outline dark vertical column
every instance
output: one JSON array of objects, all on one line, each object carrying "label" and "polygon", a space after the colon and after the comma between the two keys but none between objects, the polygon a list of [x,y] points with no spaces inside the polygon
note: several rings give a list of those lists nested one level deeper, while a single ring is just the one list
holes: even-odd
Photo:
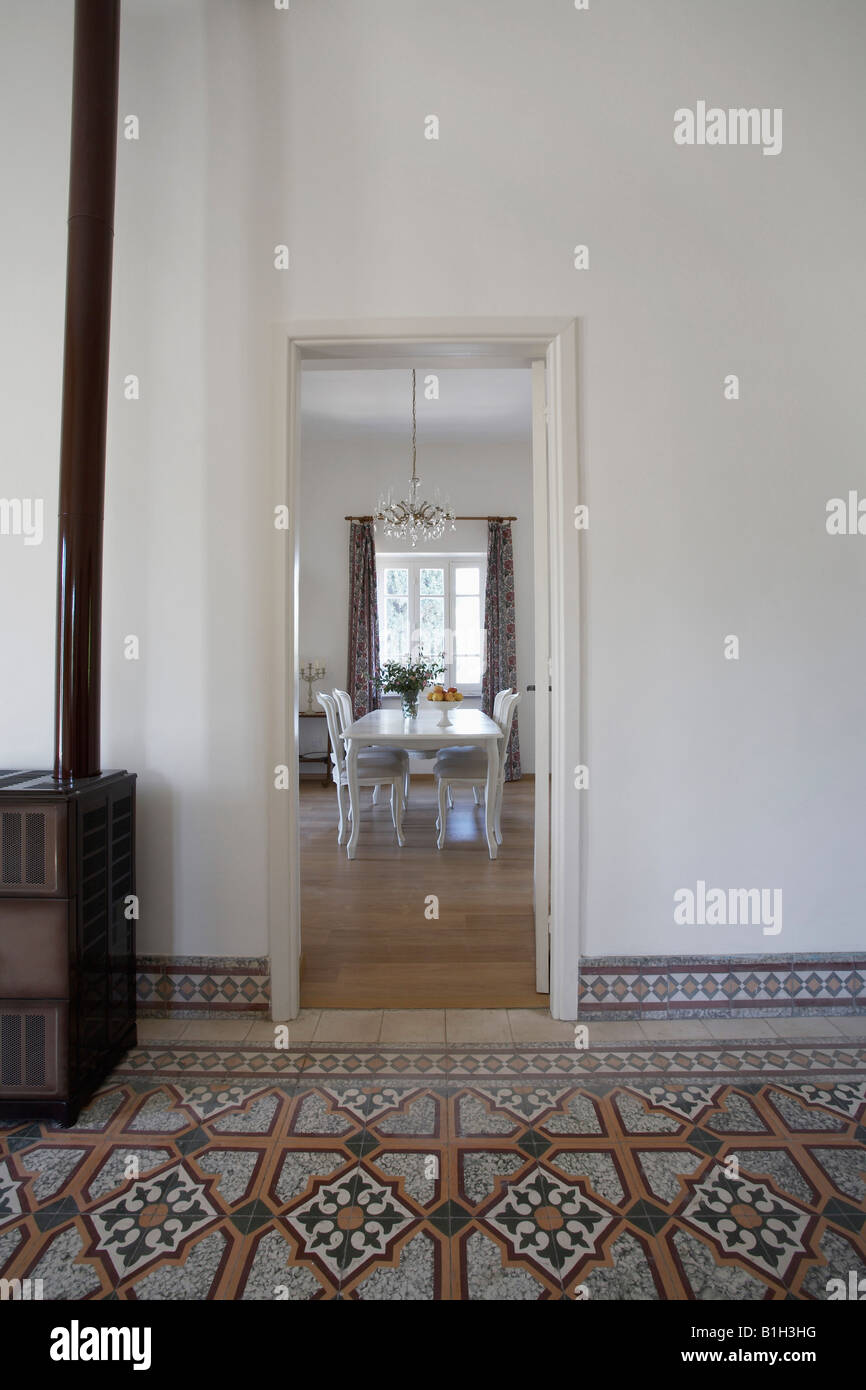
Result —
[{"label": "dark vertical column", "polygon": [[76,0],[75,11],[67,271],[60,463],[56,677],[55,778],[65,781],[100,773],[101,600],[105,456],[118,100],[120,0]]}]

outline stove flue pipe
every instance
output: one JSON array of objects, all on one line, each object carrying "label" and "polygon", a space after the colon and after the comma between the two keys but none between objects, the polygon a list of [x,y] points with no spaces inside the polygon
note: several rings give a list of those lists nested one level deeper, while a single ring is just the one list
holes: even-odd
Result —
[{"label": "stove flue pipe", "polygon": [[118,102],[120,0],[76,0],[75,9],[67,268],[60,462],[56,671],[55,779],[66,782],[100,773],[101,620],[103,516]]}]

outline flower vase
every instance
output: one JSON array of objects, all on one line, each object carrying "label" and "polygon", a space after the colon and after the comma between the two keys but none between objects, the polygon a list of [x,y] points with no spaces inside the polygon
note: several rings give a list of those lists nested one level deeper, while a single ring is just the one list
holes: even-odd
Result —
[{"label": "flower vase", "polygon": [[401,698],[402,702],[402,710],[404,718],[412,720],[417,719],[419,697],[417,692],[413,694],[404,693]]}]

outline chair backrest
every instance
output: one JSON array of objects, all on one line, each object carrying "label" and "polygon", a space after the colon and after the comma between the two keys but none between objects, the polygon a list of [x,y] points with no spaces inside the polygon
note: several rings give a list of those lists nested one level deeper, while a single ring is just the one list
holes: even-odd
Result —
[{"label": "chair backrest", "polygon": [[502,703],[500,717],[496,721],[499,725],[503,735],[500,746],[500,779],[504,773],[505,762],[515,711],[521,699],[520,693],[505,692],[505,698]]},{"label": "chair backrest", "polygon": [[316,692],[317,699],[325,712],[331,746],[331,760],[336,770],[338,781],[342,775],[345,766],[344,747],[338,712],[337,702],[333,696],[323,692]]},{"label": "chair backrest", "polygon": [[352,705],[351,697],[347,691],[335,688],[332,696],[336,699],[342,733],[355,721]]},{"label": "chair backrest", "polygon": [[505,700],[512,692],[511,686],[497,692],[494,699],[492,716],[495,721],[499,722],[501,715],[502,706]]}]

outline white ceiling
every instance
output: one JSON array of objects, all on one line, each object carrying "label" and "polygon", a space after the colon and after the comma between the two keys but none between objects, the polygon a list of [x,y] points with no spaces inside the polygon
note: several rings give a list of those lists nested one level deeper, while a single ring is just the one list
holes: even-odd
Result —
[{"label": "white ceiling", "polygon": [[[419,447],[424,438],[529,439],[531,432],[531,374],[527,367],[437,369],[435,362],[417,365],[417,414]],[[342,435],[348,432],[374,432],[411,438],[411,370],[406,368],[325,369],[318,363],[315,370],[302,371],[301,403],[302,429],[315,434]],[[425,378],[435,373],[439,380],[439,399],[425,399]]]}]

